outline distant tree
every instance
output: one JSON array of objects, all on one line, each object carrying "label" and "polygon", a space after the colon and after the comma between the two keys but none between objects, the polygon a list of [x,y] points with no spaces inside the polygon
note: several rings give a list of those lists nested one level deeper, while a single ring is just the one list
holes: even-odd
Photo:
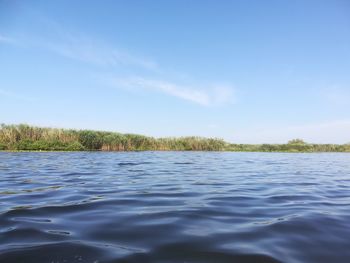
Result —
[{"label": "distant tree", "polygon": [[289,141],[288,140],[288,144],[300,145],[304,145],[307,144],[304,140],[300,139],[293,139]]}]

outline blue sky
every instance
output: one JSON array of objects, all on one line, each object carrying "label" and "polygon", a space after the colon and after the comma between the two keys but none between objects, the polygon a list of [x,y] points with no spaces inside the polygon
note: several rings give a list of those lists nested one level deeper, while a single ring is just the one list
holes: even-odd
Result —
[{"label": "blue sky", "polygon": [[208,1],[138,1],[134,0],[114,1],[22,1],[0,0],[0,123],[25,123],[43,126],[105,130],[136,133],[159,137],[193,135],[223,138],[231,142],[246,143],[282,143],[294,138],[302,138],[309,142],[326,143],[350,143],[350,1],[314,1],[310,0],[278,1]]}]

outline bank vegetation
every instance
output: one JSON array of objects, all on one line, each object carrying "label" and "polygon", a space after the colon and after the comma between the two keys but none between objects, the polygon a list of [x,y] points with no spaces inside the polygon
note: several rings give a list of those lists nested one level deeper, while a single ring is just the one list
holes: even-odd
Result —
[{"label": "bank vegetation", "polygon": [[350,144],[338,145],[340,144],[314,144],[306,143],[299,139],[292,140],[285,144],[240,144],[228,143],[221,139],[197,137],[193,136],[189,137],[167,138],[156,138],[134,134],[125,134],[113,132],[86,130],[80,130],[49,128],[30,126],[25,124],[13,125],[0,124],[0,150],[11,151],[148,151],[230,151],[253,152],[350,152]]}]

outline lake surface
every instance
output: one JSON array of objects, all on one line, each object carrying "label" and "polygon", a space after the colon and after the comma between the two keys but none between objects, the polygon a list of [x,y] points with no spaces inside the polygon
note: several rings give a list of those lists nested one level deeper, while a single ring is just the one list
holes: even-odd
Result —
[{"label": "lake surface", "polygon": [[350,262],[350,154],[333,153],[311,154],[200,152],[133,152],[111,153],[96,152],[56,153],[12,153],[0,152],[0,262],[48,262],[89,262],[93,263],[112,262],[320,262]]}]

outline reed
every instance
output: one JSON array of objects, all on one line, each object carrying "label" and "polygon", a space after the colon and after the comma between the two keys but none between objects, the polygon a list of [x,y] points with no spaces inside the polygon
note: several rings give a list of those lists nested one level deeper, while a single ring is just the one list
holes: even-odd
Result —
[{"label": "reed", "polygon": [[0,129],[0,150],[19,150],[38,151],[42,150],[49,151],[117,151],[144,151],[149,150],[172,151],[231,151],[254,152],[350,152],[350,144],[309,144],[300,139],[295,139],[290,141],[286,144],[233,144],[217,138],[206,138],[193,136],[189,137],[183,137],[157,138],[134,134],[124,134],[113,132],[86,130],[80,130],[49,128],[31,126],[26,124],[10,125],[1,124]]},{"label": "reed", "polygon": [[8,125],[2,124],[0,127],[0,150],[65,150],[69,151],[90,150],[115,151],[131,151],[154,150],[194,150],[217,151],[224,150],[227,143],[220,139],[213,139],[198,137],[162,138],[158,139],[141,135],[133,134],[124,134],[112,132],[108,132],[87,130],[73,130],[50,128],[35,127],[24,124],[14,125]]}]

